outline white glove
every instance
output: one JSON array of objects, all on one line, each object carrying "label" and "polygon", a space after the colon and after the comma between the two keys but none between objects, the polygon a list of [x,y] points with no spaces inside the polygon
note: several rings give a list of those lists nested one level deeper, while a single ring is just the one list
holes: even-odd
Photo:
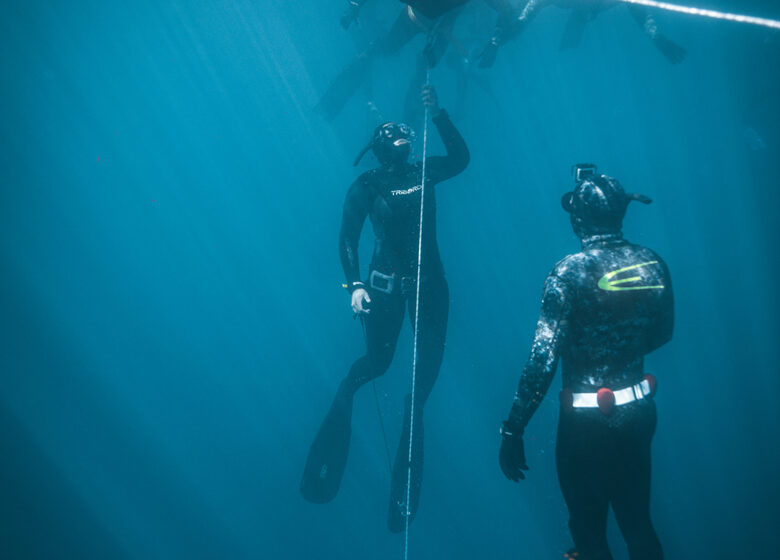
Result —
[{"label": "white glove", "polygon": [[357,288],[352,292],[351,307],[356,314],[369,314],[370,310],[364,304],[371,304],[371,299],[366,290],[362,288]]}]

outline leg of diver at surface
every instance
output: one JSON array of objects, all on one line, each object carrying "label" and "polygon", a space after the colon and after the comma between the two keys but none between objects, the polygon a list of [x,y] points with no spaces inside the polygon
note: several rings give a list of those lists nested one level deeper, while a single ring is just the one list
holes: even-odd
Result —
[{"label": "leg of diver at surface", "polygon": [[342,381],[329,411],[320,428],[310,448],[299,490],[305,499],[314,503],[325,503],[334,499],[338,492],[348,455],[351,431],[352,402],[355,392],[366,383],[385,373],[391,363],[404,314],[404,303],[402,298],[371,293],[373,303],[371,313],[365,317],[367,354],[354,362],[347,377]]},{"label": "leg of diver at surface", "polygon": [[329,121],[335,118],[364,82],[369,73],[372,58],[369,53],[365,52],[359,56],[339,74],[320,99],[315,110]]},{"label": "leg of diver at surface", "polygon": [[360,87],[369,78],[371,65],[375,57],[387,56],[396,52],[418,33],[419,29],[410,21],[404,10],[387,34],[374,42],[340,73],[321,98],[315,109],[327,120],[334,119]]},{"label": "leg of diver at surface", "polygon": [[617,523],[626,542],[631,560],[663,560],[663,554],[660,542],[651,522],[650,511],[651,458],[650,446],[656,423],[655,404],[651,401],[637,406],[631,412],[633,417],[621,439],[622,452],[617,459],[614,480],[614,494],[612,503]]},{"label": "leg of diver at surface", "polygon": [[415,71],[412,77],[406,92],[403,115],[406,121],[412,123],[418,123],[422,121],[423,109],[420,103],[420,89],[425,83],[427,70],[436,66],[447,50],[449,43],[453,38],[451,32],[460,10],[453,10],[441,16],[435,21],[430,23],[431,27],[428,33],[426,43],[422,53],[416,59]]},{"label": "leg of diver at surface", "polygon": [[423,30],[414,22],[409,18],[408,11],[405,7],[396,19],[390,31],[381,39],[376,44],[375,49],[378,55],[383,56],[387,56],[395,53],[403,47],[413,38]]},{"label": "leg of diver at surface", "polygon": [[518,16],[517,17],[504,15],[499,22],[490,40],[478,56],[479,60],[479,68],[485,69],[490,68],[495,64],[499,48],[507,44],[515,39],[541,10],[551,4],[551,0],[528,0]]},{"label": "leg of diver at surface", "polygon": [[560,50],[566,50],[575,48],[580,45],[584,32],[586,26],[589,20],[587,12],[580,10],[574,9],[569,16],[560,45]]},{"label": "leg of diver at surface", "polygon": [[448,48],[450,42],[457,42],[453,35],[453,30],[460,10],[455,9],[443,15],[435,22],[434,27],[429,33],[427,39],[423,52],[428,69],[436,67]]},{"label": "leg of diver at surface", "polygon": [[655,20],[646,8],[639,6],[629,6],[630,12],[637,23],[651,40],[655,46],[671,64],[677,64],[683,61],[687,53],[686,49],[667,38],[664,34],[659,31]]}]

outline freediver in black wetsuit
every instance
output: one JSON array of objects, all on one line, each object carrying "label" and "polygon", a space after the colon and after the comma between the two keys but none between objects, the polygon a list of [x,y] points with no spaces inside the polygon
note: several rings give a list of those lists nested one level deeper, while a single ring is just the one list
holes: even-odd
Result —
[{"label": "freediver in black wetsuit", "polygon": [[[316,108],[328,121],[335,117],[368,77],[371,64],[375,58],[394,54],[420,33],[427,34],[427,42],[421,56],[417,59],[415,72],[407,96],[407,111],[411,110],[412,106],[411,100],[417,96],[416,84],[423,82],[426,69],[435,67],[446,50],[449,43],[454,42],[452,32],[461,8],[471,0],[400,0],[406,5],[398,16],[389,32],[374,41],[362,52],[340,73],[321,98]],[[485,0],[498,14],[497,29],[515,22],[515,14],[509,0]],[[342,26],[346,28],[358,18],[360,10],[367,0],[351,0],[345,13],[341,20]],[[502,35],[497,30],[494,35]]]},{"label": "freediver in black wetsuit", "polygon": [[[414,323],[421,193],[422,162],[409,164],[411,129],[405,124],[387,123],[377,128],[371,141],[354,164],[371,148],[382,166],[364,173],[350,186],[344,205],[339,248],[353,310],[365,322],[366,354],[355,362],[340,385],[332,405],[310,449],[301,485],[303,497],[315,503],[326,503],[336,497],[348,454],[353,396],[361,386],[385,373],[391,363],[406,307]],[[449,294],[436,239],[436,185],[462,172],[470,161],[467,146],[444,110],[439,110],[435,90],[427,85],[423,90],[423,102],[429,109],[447,151],[446,157],[427,157],[423,229],[414,439],[410,509],[413,519],[419,500],[423,462],[423,408],[437,378],[443,355],[449,306]],[[392,473],[388,528],[399,533],[404,528],[410,423],[410,399],[407,395],[404,425]],[[368,279],[365,283],[361,280],[358,257],[358,242],[366,216],[371,220],[376,238]]]},{"label": "freediver in black wetsuit", "polygon": [[[490,67],[494,64],[499,47],[515,38],[541,10],[552,5],[569,10],[570,14],[561,44],[561,49],[573,48],[579,45],[585,26],[600,13],[619,4],[618,0],[527,0],[526,4],[511,24],[505,24],[496,28],[496,32],[480,56],[480,67],[485,68]],[[669,39],[659,31],[656,21],[646,7],[635,5],[627,6],[635,20],[656,47],[671,64],[681,63],[686,53],[685,49]]]},{"label": "freediver in black wetsuit", "polygon": [[524,479],[527,468],[522,433],[550,386],[560,357],[562,359],[563,386],[556,451],[558,477],[570,515],[570,527],[579,560],[612,560],[607,544],[606,523],[610,504],[626,542],[631,560],[658,560],[664,557],[650,518],[650,444],[656,427],[655,378],[644,374],[644,356],[671,340],[673,328],[673,295],[669,272],[663,260],[652,250],[624,241],[620,228],[629,201],[651,202],[646,196],[627,194],[614,178],[597,174],[593,166],[577,166],[577,187],[561,199],[565,210],[570,213],[572,226],[582,241],[582,252],[568,256],[557,264],[545,281],[541,311],[529,357],[524,369],[508,419],[503,423],[500,467],[509,480]]}]

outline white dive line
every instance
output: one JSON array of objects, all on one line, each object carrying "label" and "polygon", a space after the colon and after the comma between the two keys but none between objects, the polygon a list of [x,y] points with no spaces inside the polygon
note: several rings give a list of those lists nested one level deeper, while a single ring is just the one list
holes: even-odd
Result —
[{"label": "white dive line", "polygon": [[[411,385],[410,414],[410,426],[408,455],[405,514],[404,547],[404,560],[408,560],[409,554],[409,532],[411,512],[410,506],[413,448],[416,389],[416,375],[418,359],[419,320],[421,281],[422,247],[423,237],[424,202],[425,196],[427,147],[429,111],[428,105],[425,105],[424,114],[422,162],[421,175],[421,185],[418,248],[417,271],[414,328],[412,374]],[[430,85],[430,70],[429,67],[426,71],[425,85]]]},{"label": "white dive line", "polygon": [[764,18],[722,12],[711,10],[679,5],[651,0],[617,0],[623,3],[639,5],[675,12],[704,17],[754,25],[780,30],[780,21]]}]

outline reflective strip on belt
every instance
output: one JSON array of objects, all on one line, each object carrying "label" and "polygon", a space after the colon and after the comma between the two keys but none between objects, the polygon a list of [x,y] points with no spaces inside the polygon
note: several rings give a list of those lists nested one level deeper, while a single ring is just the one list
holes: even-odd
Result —
[{"label": "reflective strip on belt", "polygon": [[[614,391],[615,401],[615,406],[621,406],[644,398],[651,393],[650,383],[646,379],[635,385],[620,390]],[[573,402],[572,406],[575,408],[598,408],[597,393],[573,393]]]}]

